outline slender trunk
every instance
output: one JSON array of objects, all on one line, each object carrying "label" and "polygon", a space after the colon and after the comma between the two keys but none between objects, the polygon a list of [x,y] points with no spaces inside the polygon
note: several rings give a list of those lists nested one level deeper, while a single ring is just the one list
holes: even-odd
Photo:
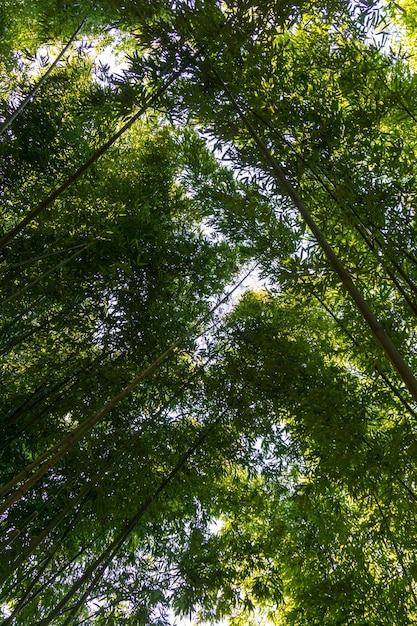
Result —
[{"label": "slender trunk", "polygon": [[[0,496],[4,496],[20,482],[24,481],[22,485],[14,492],[9,496],[0,508],[0,515],[6,512],[10,506],[16,502],[41,478],[88,432],[141,382],[153,372],[178,347],[180,340],[173,344],[127,386],[102,407],[100,410],[63,438],[54,446],[29,465],[13,479],[6,484],[0,491]],[[27,478],[31,471],[40,465],[40,468]]]},{"label": "slender trunk", "polygon": [[87,482],[81,490],[76,498],[68,503],[66,507],[62,509],[40,533],[30,541],[28,545],[20,551],[18,558],[9,565],[0,575],[0,584],[4,583],[22,563],[24,563],[29,556],[33,554],[36,549],[41,545],[48,536],[60,523],[81,501],[91,490],[92,484]]},{"label": "slender trunk", "polygon": [[29,258],[19,262],[8,265],[0,270],[0,274],[4,274],[10,272],[10,270],[15,269],[27,265],[32,265],[38,261],[55,256],[70,252],[77,249],[83,248],[88,244],[79,244],[62,250],[58,250],[40,255],[36,257]]},{"label": "slender trunk", "polygon": [[326,256],[330,264],[341,280],[363,318],[367,323],[375,337],[391,363],[408,389],[413,398],[417,402],[417,380],[379,321],[374,314],[360,291],[354,283],[351,277],[315,222],[304,202],[287,177],[284,171],[272,154],[265,143],[259,135],[250,121],[242,110],[229,88],[220,76],[216,70],[214,70],[230,102],[236,111],[248,132],[258,147],[261,153],[271,167],[275,177],[289,196]]},{"label": "slender trunk", "polygon": [[[62,380],[48,387],[44,383],[38,386],[36,390],[19,406],[14,409],[13,412],[3,418],[0,422],[5,429],[18,419],[24,413],[38,404],[69,383],[72,382],[64,391],[59,393],[52,401],[42,407],[42,413],[49,411],[58,398],[69,391],[76,382],[76,378],[79,374],[88,372],[93,365],[109,356],[109,352],[103,354],[99,354],[95,359],[84,364],[76,370],[74,370]],[[62,362],[62,366],[71,366],[71,357]],[[35,421],[39,416],[34,415],[31,419]],[[17,433],[18,438],[21,433]],[[73,365],[77,365],[76,361]],[[8,439],[8,444],[11,442]]]},{"label": "slender trunk", "polygon": [[[47,556],[38,572],[20,598],[19,602],[14,608],[13,612],[7,619],[2,626],[5,626],[14,623],[14,619],[21,609],[34,599],[38,595],[42,592],[43,585],[39,585],[36,591],[31,595],[32,591],[48,566],[59,548],[59,545],[55,544],[52,551]],[[74,524],[77,518],[80,514],[88,498],[88,494],[67,525],[64,532],[61,537],[60,542],[62,543],[74,527]],[[86,547],[84,546],[69,562],[54,572],[54,576],[49,578],[45,586],[48,587],[54,578],[60,575],[68,567],[85,551]],[[23,579],[20,579],[17,584],[20,585]],[[91,545],[91,541],[87,546]]]},{"label": "slender trunk", "polygon": [[402,573],[405,578],[415,605],[417,609],[417,598],[415,590],[415,585],[406,566],[404,562],[403,556],[391,530],[390,526],[383,510],[376,495],[373,492],[371,495],[374,500],[376,504],[380,514],[383,522],[386,528],[387,534],[391,543],[393,547],[399,564],[401,568]]},{"label": "slender trunk", "polygon": [[66,45],[45,73],[17,108],[6,120],[0,128],[0,136],[9,128],[12,123],[24,109],[27,105],[34,97],[39,89],[43,86],[48,77],[63,57],[81,30],[87,18],[84,18]]},{"label": "slender trunk", "polygon": [[[7,354],[17,346],[24,341],[37,332],[46,329],[50,323],[51,319],[47,319],[38,326],[34,327],[34,326],[22,334],[16,337],[16,336],[3,347],[0,351],[0,357]],[[61,312],[58,315],[54,316],[55,318],[61,316]]]},{"label": "slender trunk", "polygon": [[[4,513],[16,502],[41,478],[88,432],[123,399],[127,397],[134,388],[157,369],[186,339],[191,337],[197,328],[211,317],[217,309],[219,309],[240,286],[253,271],[252,267],[239,282],[204,316],[167,349],[127,386],[109,401],[97,412],[75,429],[64,437],[56,444],[30,464],[16,476],[0,489],[0,497],[4,496],[18,485],[22,483],[5,501],[0,508],[0,516]],[[30,475],[38,466],[39,469]]]},{"label": "slender trunk", "polygon": [[[387,263],[382,263],[381,259],[378,255],[378,248],[382,252],[388,261],[403,279],[410,288],[413,293],[417,293],[417,287],[406,273],[392,256],[381,232],[373,223],[366,224],[361,216],[355,208],[350,204],[346,202],[341,203],[340,197],[330,186],[335,187],[334,182],[329,179],[327,174],[318,171],[288,142],[284,140],[287,146],[297,159],[302,163],[305,168],[309,170],[315,179],[343,212],[347,209],[357,220],[352,224],[362,238],[376,259],[382,266],[400,294],[404,298],[413,314],[417,316],[417,305],[407,293],[392,270]],[[277,135],[276,131],[262,116],[255,112],[251,111],[257,118],[275,134]]]},{"label": "slender trunk", "polygon": [[125,524],[125,528],[119,533],[106,549],[88,567],[82,576],[76,581],[68,592],[45,619],[38,622],[39,626],[48,626],[58,615],[62,614],[62,610],[74,596],[81,587],[90,580],[85,591],[78,600],[62,626],[73,623],[73,619],[79,609],[85,602],[91,589],[95,586],[112,560],[145,513],[147,513],[151,506],[168,485],[175,479],[189,459],[194,453],[204,442],[207,436],[215,427],[223,417],[227,410],[226,408],[217,418],[214,422],[206,426],[194,442],[181,457],[175,466],[161,482],[157,489],[151,494],[133,517]]},{"label": "slender trunk", "polygon": [[102,155],[106,153],[127,130],[158,100],[169,87],[181,74],[183,70],[181,68],[171,76],[153,95],[148,98],[146,103],[105,143],[82,165],[46,198],[41,202],[20,222],[8,233],[0,239],[0,251],[45,209],[49,206],[67,189],[85,173]]},{"label": "slender trunk", "polygon": [[[375,370],[384,382],[407,410],[413,418],[417,418],[417,413],[390,380],[383,370],[376,364],[374,366]],[[360,346],[359,342],[353,336],[322,298],[317,293],[309,284],[309,291],[333,319],[354,345],[358,347]],[[303,283],[306,284],[306,283],[303,279]]]},{"label": "slender trunk", "polygon": [[[383,461],[379,460],[389,472],[390,477],[392,480],[396,480],[412,499],[415,502],[417,502],[417,495],[410,486],[397,475],[393,472],[389,466],[389,464]],[[366,438],[365,436],[361,436],[360,438],[371,451],[374,450],[372,446]]]},{"label": "slender trunk", "polygon": [[[56,313],[43,320],[38,326],[31,325],[33,326],[21,335],[16,336],[7,343],[0,351],[0,356],[5,355],[29,337],[41,331],[45,331],[48,329],[57,332],[68,325],[69,314],[74,310],[78,310],[77,307],[85,300],[85,296],[82,293],[82,297],[76,301],[72,302],[69,307],[63,307]],[[80,345],[84,342],[90,340],[91,335],[87,333],[83,337],[79,337],[78,342]],[[7,331],[18,321],[19,321],[17,316],[7,327]],[[36,316],[32,321],[37,320]],[[42,300],[43,296],[38,299]],[[62,324],[58,325],[59,321]]]},{"label": "slender trunk", "polygon": [[0,307],[5,305],[10,302],[16,299],[24,293],[29,289],[39,283],[53,273],[68,264],[93,244],[88,244],[77,250],[70,256],[46,271],[41,275],[23,287],[6,298],[0,303]]},{"label": "slender trunk", "polygon": [[[58,327],[53,328],[52,323],[60,319],[67,321],[69,312],[74,309],[76,305],[80,303],[80,301],[75,304],[71,304],[71,307],[66,309],[63,308],[55,314],[45,319],[37,326],[32,325],[27,331],[20,335],[16,336],[6,343],[0,351],[0,356],[3,356],[7,354],[13,349],[32,335],[49,327],[50,329],[57,330]],[[14,320],[8,324],[7,328],[5,328],[3,332],[10,329],[19,319],[18,315]],[[38,301],[42,300],[43,296],[41,296]],[[32,305],[32,311],[34,306]]]},{"label": "slender trunk", "polygon": [[36,307],[45,297],[44,295],[40,295],[35,301],[30,303],[29,306],[19,312],[19,315],[17,315],[8,321],[1,329],[2,334],[4,334],[10,330],[14,326],[23,318],[29,313],[33,313],[33,312]]},{"label": "slender trunk", "polygon": [[[134,432],[127,442],[122,445],[118,445],[114,452],[106,462],[104,466],[95,474],[83,488],[78,496],[61,511],[54,519],[24,550],[3,575],[0,574],[0,583],[4,582],[15,570],[19,566],[28,558],[46,537],[58,524],[77,504],[86,492],[90,491],[92,486],[97,485],[113,464],[134,445],[135,441],[143,436],[143,429]],[[198,369],[190,376],[186,382],[181,384],[172,396],[152,417],[152,422],[156,421],[159,415],[168,409],[176,399],[182,395],[184,391],[192,381],[196,379],[200,372]],[[38,510],[33,515],[38,515]]]}]

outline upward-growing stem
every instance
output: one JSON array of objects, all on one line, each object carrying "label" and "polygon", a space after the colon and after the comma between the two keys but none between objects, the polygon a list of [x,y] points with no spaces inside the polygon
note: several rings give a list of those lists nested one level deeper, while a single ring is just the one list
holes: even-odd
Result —
[{"label": "upward-growing stem", "polygon": [[84,18],[71,37],[66,45],[55,59],[48,69],[20,104],[16,110],[8,117],[0,128],[0,136],[9,128],[12,123],[24,109],[31,100],[33,99],[37,92],[45,82],[48,77],[63,57],[81,30],[87,18]]},{"label": "upward-growing stem", "polygon": [[63,609],[85,583],[90,582],[84,592],[72,608],[69,617],[65,620],[64,625],[70,624],[80,608],[85,602],[92,587],[97,583],[112,560],[141,519],[148,511],[157,498],[176,477],[196,450],[204,443],[208,435],[220,421],[228,409],[226,408],[213,422],[206,425],[193,443],[183,454],[176,464],[150,496],[145,501],[135,514],[126,522],[125,526],[109,545],[87,568],[83,575],[76,581],[68,592],[46,618],[37,623],[41,626],[47,626],[59,615]]},{"label": "upward-growing stem", "polygon": [[230,102],[245,126],[249,134],[272,169],[274,176],[279,182],[283,189],[289,196],[326,256],[330,264],[341,280],[363,318],[367,323],[389,360],[396,370],[412,396],[417,402],[417,380],[382,325],[369,306],[361,292],[355,284],[352,278],[316,223],[303,200],[289,180],[281,167],[242,109],[228,86],[223,80],[216,69],[213,69]]},{"label": "upward-growing stem", "polygon": [[[393,267],[399,274],[410,288],[414,294],[417,293],[417,289],[415,284],[389,251],[384,239],[381,231],[371,222],[369,224],[365,223],[358,211],[348,202],[342,201],[336,192],[336,183],[328,178],[327,174],[312,166],[310,162],[306,159],[292,146],[290,142],[283,139],[286,145],[300,162],[309,170],[315,179],[338,206],[342,211],[347,210],[355,218],[353,225],[368,247],[371,251],[377,261],[383,265],[385,271],[393,283],[400,295],[404,298],[413,314],[417,315],[417,306],[405,290],[389,265],[390,262]],[[255,116],[274,133],[278,136],[274,127],[265,120],[260,114],[255,111],[251,110],[251,113]],[[378,254],[378,249],[383,253],[387,260],[384,264]],[[409,259],[414,262],[412,258]]]},{"label": "upward-growing stem", "polygon": [[45,209],[49,206],[65,191],[77,180],[115,143],[161,96],[180,75],[183,70],[182,68],[170,76],[156,92],[150,96],[142,107],[105,143],[86,161],[46,198],[42,201],[23,219],[10,231],[0,239],[0,251]]},{"label": "upward-growing stem", "polygon": [[[59,512],[46,528],[33,540],[24,548],[20,552],[19,556],[15,560],[5,571],[0,573],[0,584],[7,580],[10,575],[35,552],[38,547],[45,539],[49,535],[71,510],[75,508],[84,495],[90,492],[93,486],[98,485],[102,479],[116,461],[125,454],[134,443],[142,437],[144,433],[143,429],[137,429],[131,436],[127,442],[118,446],[112,453],[101,469],[100,469],[86,482],[78,495],[72,499],[70,498],[67,506]],[[201,373],[202,365],[184,382],[180,386],[174,395],[162,406],[153,415],[153,421],[157,420],[158,416],[168,409],[172,404],[189,386],[192,381]],[[35,514],[38,515],[38,509]]]},{"label": "upward-growing stem", "polygon": [[187,339],[192,337],[199,326],[208,320],[229,298],[240,286],[249,275],[254,271],[254,267],[253,266],[233,288],[212,307],[209,312],[200,319],[178,339],[174,342],[156,359],[129,384],[110,400],[97,412],[82,423],[29,465],[0,489],[0,496],[4,496],[21,483],[19,487],[8,497],[0,507],[0,516],[4,513],[16,502],[66,454],[86,434],[122,400],[128,396],[142,381],[150,375]]},{"label": "upward-growing stem", "polygon": [[0,303],[0,307],[2,307],[9,302],[13,301],[32,287],[36,285],[40,282],[59,269],[60,269],[69,263],[73,260],[83,252],[93,245],[92,243],[84,245],[81,249],[77,247],[78,249],[70,256],[46,271],[35,279],[7,297]]}]

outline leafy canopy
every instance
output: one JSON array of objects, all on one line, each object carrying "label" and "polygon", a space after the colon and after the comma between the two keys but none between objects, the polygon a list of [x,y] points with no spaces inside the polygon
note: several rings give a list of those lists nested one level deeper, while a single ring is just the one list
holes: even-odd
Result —
[{"label": "leafy canopy", "polygon": [[[395,360],[378,345],[379,334],[387,336],[413,373],[417,368],[415,347],[416,271],[415,173],[417,97],[413,58],[378,43],[391,15],[405,26],[405,42],[413,42],[413,6],[404,2],[378,9],[370,3],[335,1],[283,3],[263,2],[81,2],[74,4],[9,0],[0,7],[0,114],[3,125],[0,146],[2,255],[0,264],[2,403],[1,493],[1,613],[5,624],[174,624],[177,616],[237,626],[259,623],[292,626],[350,624],[412,624],[417,620],[415,405]],[[93,60],[96,50],[109,44],[126,53],[125,68],[117,73]],[[374,335],[348,293],[351,280],[379,323]],[[348,276],[343,285],[326,250],[329,245]],[[309,213],[305,221],[299,199]]]}]

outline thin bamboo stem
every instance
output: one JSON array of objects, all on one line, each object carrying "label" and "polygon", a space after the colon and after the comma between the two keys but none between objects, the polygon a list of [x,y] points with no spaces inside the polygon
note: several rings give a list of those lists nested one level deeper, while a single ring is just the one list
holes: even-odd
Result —
[{"label": "thin bamboo stem", "polygon": [[223,80],[215,68],[215,73],[223,88],[229,100],[251,137],[270,166],[275,177],[289,196],[326,256],[331,266],[339,278],[354,302],[361,315],[368,325],[388,359],[391,363],[408,389],[413,398],[417,402],[417,380],[387,333],[367,303],[363,295],[353,281],[351,276],[338,257],[317,225],[303,200],[287,177],[283,169],[279,164],[242,109],[228,86]]},{"label": "thin bamboo stem", "polygon": [[102,155],[106,153],[129,128],[158,100],[169,87],[181,74],[183,70],[181,69],[176,72],[168,79],[164,83],[156,92],[149,97],[144,105],[107,141],[86,161],[75,171],[46,198],[42,201],[23,219],[10,231],[0,239],[0,251],[45,209],[55,202],[57,198],[86,172]]},{"label": "thin bamboo stem", "polygon": [[70,256],[46,271],[41,275],[12,294],[6,298],[0,303],[0,307],[5,305],[10,302],[16,299],[32,287],[36,285],[49,276],[69,263],[73,260],[92,245],[91,243],[77,250]]},{"label": "thin bamboo stem", "polygon": [[[77,427],[29,465],[0,489],[0,496],[4,496],[20,483],[22,483],[4,502],[0,507],[0,516],[4,513],[16,502],[41,478],[89,431],[122,400],[128,396],[141,382],[155,371],[169,356],[173,354],[184,341],[192,336],[196,329],[211,317],[231,296],[254,270],[253,266],[230,291],[214,305],[210,311],[199,320],[177,340],[172,344],[128,385],[109,401],[97,412]],[[205,332],[201,331],[199,336]],[[32,473],[37,468],[36,472]]]},{"label": "thin bamboo stem", "polygon": [[43,85],[51,73],[63,57],[81,30],[87,18],[85,17],[75,31],[66,45],[60,53],[55,59],[48,69],[38,82],[31,90],[18,107],[5,121],[0,128],[0,135],[2,135],[10,126],[27,105],[34,97],[38,91]]},{"label": "thin bamboo stem", "polygon": [[105,570],[123,544],[145,513],[147,513],[153,503],[164,490],[175,478],[180,472],[189,459],[194,453],[204,442],[209,434],[215,427],[223,417],[227,410],[226,408],[217,418],[215,421],[205,427],[195,441],[181,457],[174,467],[150,496],[145,501],[133,517],[125,524],[125,528],[120,532],[103,552],[88,567],[84,573],[73,585],[69,591],[55,607],[46,618],[37,623],[37,626],[48,626],[58,615],[62,615],[62,610],[86,582],[90,581],[86,589],[72,609],[64,624],[71,624],[74,617],[87,598],[90,591],[102,576]]}]

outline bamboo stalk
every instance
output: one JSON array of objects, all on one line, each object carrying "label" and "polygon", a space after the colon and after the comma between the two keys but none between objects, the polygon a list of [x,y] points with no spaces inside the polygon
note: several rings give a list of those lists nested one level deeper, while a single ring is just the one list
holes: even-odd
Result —
[{"label": "bamboo stalk", "polygon": [[183,70],[181,69],[176,72],[153,94],[149,97],[144,105],[107,141],[86,161],[46,198],[42,201],[23,219],[10,231],[0,239],[0,251],[45,209],[52,204],[57,198],[86,172],[109,148],[113,146],[116,142],[149,108],[153,104],[158,100],[169,87],[181,74]]},{"label": "bamboo stalk", "polygon": [[249,134],[270,166],[275,177],[289,196],[325,254],[330,264],[339,277],[363,318],[366,322],[389,360],[408,389],[413,399],[417,401],[417,380],[387,333],[367,303],[363,295],[353,281],[352,278],[315,222],[302,198],[288,179],[284,171],[272,154],[238,103],[227,84],[222,79],[218,72],[214,69],[215,73],[221,84],[230,102],[246,128]]},{"label": "bamboo stalk", "polygon": [[[18,485],[22,483],[4,502],[0,507],[0,516],[4,513],[16,502],[41,478],[88,432],[141,382],[156,370],[186,339],[191,337],[197,328],[211,317],[231,296],[254,270],[252,266],[249,271],[242,278],[227,294],[216,303],[212,309],[179,338],[174,342],[155,360],[97,412],[64,437],[48,450],[31,463],[0,489],[0,496],[4,496]],[[36,472],[32,473],[37,468]]]},{"label": "bamboo stalk", "polygon": [[70,256],[46,271],[41,275],[12,294],[6,298],[0,303],[0,307],[16,299],[26,291],[40,282],[56,271],[60,269],[69,263],[82,253],[87,249],[92,246],[92,243],[84,245],[81,249],[78,249]]},{"label": "bamboo stalk", "polygon": [[207,436],[221,420],[228,409],[226,408],[212,423],[207,425],[193,443],[181,457],[173,468],[151,495],[147,498],[143,504],[131,519],[127,521],[124,528],[113,540],[109,545],[87,568],[83,575],[76,581],[68,592],[46,618],[37,623],[40,626],[47,626],[60,614],[62,610],[74,596],[81,587],[90,579],[86,589],[73,607],[63,625],[64,626],[71,624],[74,617],[87,598],[91,588],[96,584],[124,542],[136,526],[145,513],[149,510],[151,506],[165,488],[175,479],[194,452],[203,444]]},{"label": "bamboo stalk", "polygon": [[43,85],[48,77],[63,57],[81,30],[87,18],[84,18],[71,37],[67,44],[56,58],[48,69],[38,82],[24,99],[18,107],[6,120],[0,128],[0,135],[2,135],[10,126],[27,105],[34,97],[38,91]]},{"label": "bamboo stalk", "polygon": [[22,549],[19,555],[14,562],[9,565],[0,575],[0,584],[4,583],[7,579],[21,564],[25,562],[28,557],[40,546],[47,537],[60,523],[81,501],[91,489],[93,484],[88,483],[83,486],[76,498],[68,503],[66,507],[60,510],[59,512],[51,521],[36,537],[34,537],[26,547]]}]

